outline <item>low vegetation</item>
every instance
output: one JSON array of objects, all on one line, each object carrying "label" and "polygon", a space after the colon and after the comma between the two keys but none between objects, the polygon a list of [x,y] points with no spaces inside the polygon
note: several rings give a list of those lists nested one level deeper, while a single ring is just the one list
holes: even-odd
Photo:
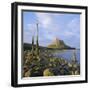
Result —
[{"label": "low vegetation", "polygon": [[76,57],[75,59],[75,53],[74,55],[71,61],[72,62],[69,62],[63,58],[54,57],[51,52],[53,51],[51,50],[52,51],[45,49],[47,50],[43,49],[45,50],[41,49],[39,49],[39,54],[36,53],[36,51],[31,52],[33,51],[30,49],[26,49],[25,51],[24,49],[24,54],[22,66],[23,75],[21,76],[26,77],[31,77],[46,76],[56,76],[60,75],[58,76],[63,75],[79,75],[80,73],[80,66],[76,60],[75,61]]}]

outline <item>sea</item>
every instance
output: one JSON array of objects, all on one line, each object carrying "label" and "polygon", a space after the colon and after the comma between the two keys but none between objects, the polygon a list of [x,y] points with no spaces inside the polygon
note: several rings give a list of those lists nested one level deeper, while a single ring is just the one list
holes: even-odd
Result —
[{"label": "sea", "polygon": [[[61,57],[70,62],[72,59],[73,54],[74,56],[74,50],[65,50],[61,51],[59,52],[60,51],[53,53],[53,56],[60,58],[61,58]],[[76,60],[77,58],[78,63],[80,63],[80,50],[75,50]]]}]

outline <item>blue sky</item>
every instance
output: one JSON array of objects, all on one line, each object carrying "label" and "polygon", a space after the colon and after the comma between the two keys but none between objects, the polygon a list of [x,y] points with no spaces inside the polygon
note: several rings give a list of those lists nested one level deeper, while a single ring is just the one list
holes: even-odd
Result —
[{"label": "blue sky", "polygon": [[24,42],[29,43],[33,42],[32,41],[32,37],[33,35],[36,39],[36,28],[37,30],[36,24],[38,21],[39,25],[39,44],[42,46],[46,46],[53,42],[54,39],[57,38],[61,40],[64,40],[65,43],[70,46],[80,48],[80,14],[63,13],[54,13],[38,12],[30,12],[24,11],[23,14],[23,38]]}]

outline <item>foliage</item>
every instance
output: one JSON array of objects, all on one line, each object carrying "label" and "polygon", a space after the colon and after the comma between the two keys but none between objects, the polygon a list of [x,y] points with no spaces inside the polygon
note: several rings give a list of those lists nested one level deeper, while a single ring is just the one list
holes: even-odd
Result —
[{"label": "foliage", "polygon": [[49,54],[51,53],[46,53],[41,50],[40,49],[40,53],[41,54],[37,55],[34,53],[32,56],[32,52],[29,50],[25,50],[24,52],[23,67],[23,76],[25,77],[29,77],[44,76],[48,76],[63,75],[79,75],[80,73],[80,67],[78,63],[73,61],[72,59],[72,62],[67,62],[64,58],[60,58],[54,57],[51,55]]}]

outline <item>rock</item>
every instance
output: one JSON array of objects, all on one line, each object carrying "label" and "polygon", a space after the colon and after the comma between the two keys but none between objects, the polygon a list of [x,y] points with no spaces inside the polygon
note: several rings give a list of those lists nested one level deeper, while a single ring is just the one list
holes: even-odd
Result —
[{"label": "rock", "polygon": [[45,69],[43,72],[43,76],[54,76],[54,73],[49,69]]},{"label": "rock", "polygon": [[24,76],[26,77],[30,77],[31,73],[30,74],[30,70],[26,71],[28,72],[25,72]]}]

